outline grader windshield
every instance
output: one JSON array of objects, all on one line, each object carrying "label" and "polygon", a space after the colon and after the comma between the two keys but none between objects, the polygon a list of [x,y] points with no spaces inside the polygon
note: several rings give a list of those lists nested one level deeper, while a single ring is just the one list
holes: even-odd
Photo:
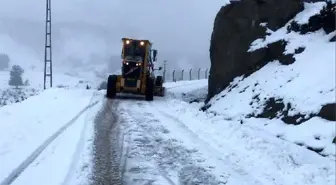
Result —
[{"label": "grader windshield", "polygon": [[139,59],[142,61],[145,59],[146,55],[146,43],[145,41],[137,40],[123,39],[123,56],[122,54],[123,59],[135,60]]}]

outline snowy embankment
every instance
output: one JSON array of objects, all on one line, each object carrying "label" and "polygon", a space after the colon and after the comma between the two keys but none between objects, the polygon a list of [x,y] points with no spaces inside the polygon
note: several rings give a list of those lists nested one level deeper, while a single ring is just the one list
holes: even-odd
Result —
[{"label": "snowy embankment", "polygon": [[[335,31],[327,34],[321,29],[317,31],[308,33],[303,35],[293,31],[288,31],[291,22],[295,21],[299,24],[305,24],[313,14],[319,13],[326,4],[325,2],[319,2],[317,3],[305,3],[305,10],[300,13],[291,21],[283,27],[275,31],[268,30],[269,34],[265,39],[258,39],[251,44],[250,52],[251,51],[267,46],[267,44],[282,40],[287,42],[285,54],[293,54],[295,59],[295,63],[288,65],[283,65],[276,61],[272,61],[256,72],[247,77],[238,77],[231,83],[229,87],[211,99],[209,103],[204,107],[207,113],[216,115],[228,120],[238,120],[247,125],[266,131],[271,134],[283,139],[305,147],[315,151],[321,155],[335,158],[336,151],[334,138],[336,134],[335,127],[335,121],[322,119],[319,115],[321,108],[328,103],[335,103],[335,55],[336,45],[331,40],[335,35]],[[301,53],[296,51],[301,50]]]},{"label": "snowy embankment", "polygon": [[[0,167],[0,182],[5,178],[16,168],[44,142],[52,135],[74,118],[78,113],[91,103],[97,100],[97,97],[93,96],[93,91],[89,90],[67,89],[50,89],[41,93],[37,96],[31,97],[20,103],[10,105],[0,108]],[[71,165],[75,167],[73,160],[78,160],[79,155],[78,151],[79,143],[84,146],[82,133],[84,133],[84,127],[91,118],[86,117],[83,113],[74,124],[68,128],[57,138],[51,144],[28,168],[17,180],[16,184],[37,184],[44,184],[48,183],[59,184],[63,181]],[[31,178],[31,174],[40,174],[42,178]]]},{"label": "snowy embankment", "polygon": [[[161,110],[175,118],[181,123],[192,133],[206,143],[207,147],[211,149],[213,155],[228,159],[237,170],[243,169],[242,173],[246,173],[252,176],[258,181],[263,184],[308,184],[321,185],[319,184],[333,185],[335,181],[335,164],[334,160],[320,155],[305,148],[277,137],[269,131],[268,127],[262,127],[267,123],[274,124],[278,123],[283,129],[288,127],[278,119],[272,120],[252,118],[244,118],[238,119],[225,115],[225,110],[221,109],[216,109],[217,113],[222,111],[222,114],[214,114],[208,111],[203,112],[199,110],[203,103],[192,103],[186,102],[180,99],[174,99],[161,104],[156,104],[155,109]],[[309,128],[310,122],[303,123],[301,127],[293,126],[286,130],[287,134],[299,133],[308,135],[316,132],[315,128]],[[202,91],[208,87],[203,83],[203,90],[200,87],[203,82],[196,88],[190,85],[190,91],[185,86],[182,91],[186,94],[202,95]],[[181,91],[176,88],[168,89],[169,93],[176,94],[176,97],[181,97]],[[230,104],[230,106],[237,106],[235,110],[239,111],[238,107],[240,102],[236,93],[236,97],[230,97],[236,99],[236,104]],[[221,168],[222,164],[218,164],[215,168]],[[178,83],[165,85],[178,86]],[[312,142],[306,138],[307,143]],[[218,99],[217,104],[222,103]],[[312,121],[319,118],[314,118],[309,121]],[[332,141],[328,141],[329,146]],[[327,142],[321,139],[322,142]]]}]

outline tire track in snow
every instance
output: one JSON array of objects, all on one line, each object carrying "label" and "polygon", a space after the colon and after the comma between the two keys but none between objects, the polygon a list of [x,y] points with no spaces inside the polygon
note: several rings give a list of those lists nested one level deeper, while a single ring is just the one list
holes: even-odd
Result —
[{"label": "tire track in snow", "polygon": [[[213,160],[214,158],[217,163],[218,167],[220,163],[224,165],[229,171],[234,172],[229,176],[234,176],[235,180],[243,180],[244,183],[249,184],[261,185],[265,184],[269,184],[270,182],[266,180],[260,181],[260,179],[255,177],[251,175],[241,167],[237,165],[231,161],[227,158],[222,158],[223,154],[215,148],[214,148],[210,145],[212,144],[207,142],[201,138],[193,131],[186,126],[186,124],[181,121],[175,116],[165,111],[161,110],[162,107],[157,106],[155,102],[150,102],[149,106],[152,107],[153,112],[154,112],[168,120],[172,121],[168,123],[174,123],[178,124],[178,128],[182,128],[186,134],[187,133],[194,142],[199,144],[202,148],[206,148],[207,153],[211,156],[213,156]],[[243,184],[242,182],[239,184]],[[228,149],[231,150],[231,148]]]},{"label": "tire track in snow", "polygon": [[[208,169],[198,166],[198,161],[194,161],[197,156],[197,150],[185,148],[178,140],[174,139],[168,130],[159,123],[163,121],[158,119],[148,108],[148,102],[140,102],[136,103],[132,102],[126,102],[122,105],[126,106],[125,110],[121,109],[120,111],[130,118],[125,121],[132,125],[130,132],[133,132],[132,147],[131,152],[128,157],[138,163],[130,166],[128,173],[132,180],[129,184],[150,184],[163,184],[178,185],[201,184],[214,185],[225,184],[225,182],[217,181],[213,175],[209,173]],[[157,176],[161,176],[165,181],[165,183],[159,182]],[[131,111],[126,107],[132,107]],[[174,180],[171,178],[177,178]]]},{"label": "tire track in snow", "polygon": [[[118,129],[122,134],[122,131],[123,133],[120,140],[122,142],[119,142],[121,146],[119,147],[121,152],[120,153],[120,170],[121,178],[120,176],[121,182],[121,183],[127,185],[124,174],[126,173],[127,169],[128,159],[127,161],[130,152],[130,148],[128,144],[132,142],[131,139],[132,139],[131,134],[130,132],[123,132],[131,127],[132,126],[127,126],[126,124],[122,124],[122,122],[119,122],[120,126]],[[168,184],[166,185],[176,185],[173,181],[173,180],[168,177],[166,172],[157,166],[157,169],[161,176],[166,180]],[[119,100],[115,100],[113,101],[118,101],[118,105],[120,102]],[[119,108],[118,110],[114,110],[116,111],[120,111]],[[140,128],[141,129],[146,132],[144,129]],[[129,184],[132,185],[133,185],[133,183]],[[125,147],[125,143],[127,143],[126,145]]]},{"label": "tire track in snow", "polygon": [[[84,124],[80,134],[80,138],[76,146],[76,150],[72,157],[72,161],[69,169],[68,170],[67,174],[62,184],[62,185],[66,185],[70,184],[71,181],[74,177],[75,172],[76,174],[76,167],[79,163],[81,153],[84,147],[85,141],[85,133],[87,130],[88,125],[90,122],[87,118],[96,112],[90,111],[92,107],[87,110],[88,114],[87,112],[83,125]],[[102,101],[102,96],[98,92],[94,92],[94,94],[92,98],[91,99],[90,104],[93,102],[98,102]]]},{"label": "tire track in snow", "polygon": [[[121,152],[122,152],[121,155],[121,181],[124,182],[125,182],[125,180],[124,175],[126,171],[126,167],[128,163],[127,162],[127,157],[129,154],[129,147],[127,144],[125,149],[125,142],[130,143],[131,139],[131,135],[128,133],[124,133],[122,139],[123,143],[122,141]],[[127,135],[127,139],[125,139],[125,135]]]},{"label": "tire track in snow", "polygon": [[118,106],[118,102],[113,100],[106,100],[101,111],[97,115],[94,121],[94,130],[93,155],[94,153],[93,160],[93,185],[111,184],[116,185],[121,184],[120,154],[119,141],[120,143],[120,135],[119,122],[116,110]]},{"label": "tire track in snow", "polygon": [[13,183],[27,168],[32,162],[34,162],[39,155],[57,138],[68,128],[75,123],[78,118],[89,109],[98,103],[98,101],[94,101],[95,94],[94,94],[91,99],[89,105],[88,105],[81,110],[78,114],[67,123],[58,130],[52,135],[48,138],[29,156],[16,168],[0,183],[0,185],[9,185]]},{"label": "tire track in snow", "polygon": [[[156,168],[161,176],[162,177],[166,180],[167,184],[168,185],[176,185],[173,180],[166,175],[167,174],[169,174],[157,164],[156,163]],[[126,151],[124,154],[124,162],[122,169],[122,173],[123,183],[127,184],[126,179],[125,181],[124,174],[126,173],[127,163],[127,159],[130,153],[129,154],[130,149],[128,145],[127,144]],[[131,134],[130,132],[126,132],[125,134],[124,132],[124,137],[126,134],[128,135],[127,140],[123,140],[126,141],[128,142],[126,143],[130,143],[132,139]],[[142,127],[138,127],[136,128],[144,132],[149,134],[153,137],[155,137],[155,136],[146,130]],[[131,127],[130,125],[128,128]],[[151,185],[151,182],[147,182],[150,183]],[[132,185],[131,183],[130,185]],[[158,164],[158,161],[157,162]]]}]

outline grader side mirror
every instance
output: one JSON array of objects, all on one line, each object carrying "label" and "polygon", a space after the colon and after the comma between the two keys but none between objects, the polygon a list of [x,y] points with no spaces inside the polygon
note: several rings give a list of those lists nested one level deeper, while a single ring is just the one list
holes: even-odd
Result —
[{"label": "grader side mirror", "polygon": [[153,50],[153,61],[156,61],[157,54],[157,50]]}]

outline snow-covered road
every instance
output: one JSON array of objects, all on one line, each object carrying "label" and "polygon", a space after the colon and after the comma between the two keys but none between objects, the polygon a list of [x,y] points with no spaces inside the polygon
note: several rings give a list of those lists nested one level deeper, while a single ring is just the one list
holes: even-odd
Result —
[{"label": "snow-covered road", "polygon": [[232,184],[250,184],[255,181],[251,176],[243,174],[243,171],[237,171],[233,174],[234,169],[228,161],[222,158],[221,154],[212,148],[195,134],[185,127],[184,123],[178,120],[173,116],[159,110],[155,104],[164,103],[164,100],[159,100],[154,103],[140,102],[134,103],[131,101],[120,104],[120,111],[124,112],[122,116],[127,127],[126,131],[129,135],[128,143],[129,151],[127,155],[128,159],[124,176],[124,180],[126,184],[203,184],[213,185],[222,184],[227,184],[229,177]]},{"label": "snow-covered road", "polygon": [[192,110],[189,104],[178,100],[169,100],[157,97],[157,100],[149,103],[144,101],[125,100],[119,101],[118,110],[124,128],[123,132],[127,135],[125,141],[128,147],[127,162],[123,179],[126,184],[205,184],[209,185],[220,184],[237,185],[235,184],[263,185],[276,184],[280,185],[299,184],[333,184],[335,180],[335,169],[332,161],[306,149],[273,136],[261,130],[235,122],[226,121],[223,125],[214,124],[205,119],[201,119],[203,115],[197,110]]},{"label": "snow-covered road", "polygon": [[[15,185],[26,184],[42,185],[46,184],[69,185],[110,184],[143,185],[147,184],[158,185],[192,185],[196,184],[213,185],[225,184],[230,185],[268,185],[272,184],[281,185],[303,184],[308,185],[332,185],[335,181],[335,165],[334,160],[319,155],[305,148],[277,137],[254,125],[261,124],[266,121],[262,119],[245,119],[243,124],[238,120],[230,120],[222,116],[215,116],[205,112],[199,111],[200,103],[189,103],[188,101],[203,95],[206,87],[206,80],[198,81],[171,83],[167,84],[168,95],[164,98],[156,96],[153,102],[146,102],[141,98],[128,98],[124,96],[113,100],[107,100],[104,96],[104,92],[54,91],[47,92],[32,99],[27,100],[21,103],[29,105],[40,98],[41,101],[51,95],[62,94],[63,98],[56,96],[52,102],[55,107],[48,109],[44,108],[45,115],[51,115],[43,121],[41,117],[36,124],[23,127],[18,120],[14,125],[6,124],[2,125],[2,129],[20,127],[20,137],[11,132],[2,132],[0,145],[4,147],[0,150],[1,172],[3,178],[19,164],[38,146],[49,136],[54,133],[81,109],[94,101],[100,102],[86,111],[68,128],[45,149],[14,182]],[[68,105],[63,101],[82,102],[71,110],[72,116],[63,114],[69,107],[59,105]],[[20,105],[11,105],[0,112],[14,120],[9,113],[11,109]],[[21,157],[16,161],[7,160],[13,155]],[[48,123],[50,116],[58,122]],[[43,127],[47,132],[38,135]],[[62,114],[64,122],[58,121]],[[32,119],[39,115],[31,114]],[[17,111],[25,111],[20,109],[16,108]],[[31,147],[25,148],[25,144]]]}]

